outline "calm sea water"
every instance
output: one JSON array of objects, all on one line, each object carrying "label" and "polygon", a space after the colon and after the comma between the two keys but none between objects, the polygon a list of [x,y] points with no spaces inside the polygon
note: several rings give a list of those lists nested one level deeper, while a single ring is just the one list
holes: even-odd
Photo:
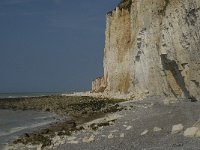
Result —
[{"label": "calm sea water", "polygon": [[54,114],[44,112],[28,111],[19,111],[5,110],[1,110],[0,108],[0,149],[3,149],[4,146],[11,141],[17,137],[25,133],[30,132],[31,132],[37,129],[45,126],[51,123],[59,121],[61,118],[58,116]]},{"label": "calm sea water", "polygon": [[37,93],[0,93],[0,98],[10,98],[25,97],[35,97],[42,96],[55,95],[62,94],[60,93],[51,93],[53,92],[49,93],[51,92],[47,93],[46,91],[46,93],[42,92],[44,93],[40,92],[42,93],[39,92]]},{"label": "calm sea water", "polygon": [[[29,111],[20,111],[4,110],[0,109],[0,150],[8,143],[17,137],[24,134],[24,133],[31,132],[39,128],[46,126],[51,123],[59,121],[61,118],[58,116],[54,114],[45,112]],[[43,96],[52,95],[56,95],[60,93],[8,93],[10,94],[4,93],[4,94],[0,94],[0,98],[5,98],[24,97]]]}]

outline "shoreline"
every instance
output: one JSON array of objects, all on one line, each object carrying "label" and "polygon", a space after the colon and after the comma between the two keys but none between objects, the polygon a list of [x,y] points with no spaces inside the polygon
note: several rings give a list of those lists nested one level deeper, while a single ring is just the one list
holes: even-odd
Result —
[{"label": "shoreline", "polygon": [[60,121],[63,119],[59,116],[55,114],[47,112],[36,111],[28,110],[24,111],[20,110],[14,110],[0,109],[0,113],[1,117],[0,121],[0,149],[2,149],[9,143],[16,139],[16,137],[22,136],[22,135],[26,133],[30,133],[49,127],[49,125]]},{"label": "shoreline", "polygon": [[61,95],[63,93],[57,92],[27,92],[23,93],[0,93],[0,99],[15,98],[27,98],[36,97],[51,96]]},{"label": "shoreline", "polygon": [[[43,149],[52,145],[55,137],[60,136],[60,137],[69,136],[74,132],[84,129],[83,124],[84,124],[93,120],[104,117],[109,114],[123,109],[117,103],[125,101],[124,99],[113,99],[97,97],[83,96],[71,96],[55,95],[51,95],[51,96],[29,97],[12,98],[8,98],[0,99],[0,109],[21,110],[32,110],[37,111],[50,112],[58,115],[64,118],[61,122],[57,122],[49,125],[45,128],[31,133],[26,133],[18,138],[7,146],[13,148],[18,145],[26,147],[28,145],[34,145],[39,146]],[[113,120],[98,124],[93,124],[89,127],[93,130],[96,130],[97,128],[103,126],[107,126],[115,120]]]}]

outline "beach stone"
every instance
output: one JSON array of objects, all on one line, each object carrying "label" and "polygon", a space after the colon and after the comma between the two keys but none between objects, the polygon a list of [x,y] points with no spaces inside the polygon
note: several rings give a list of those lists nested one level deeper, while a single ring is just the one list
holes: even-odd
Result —
[{"label": "beach stone", "polygon": [[198,130],[195,136],[196,137],[200,137],[200,121],[197,121],[193,126],[198,128]]},{"label": "beach stone", "polygon": [[97,129],[101,130],[104,128],[102,127],[104,126],[100,127]]},{"label": "beach stone", "polygon": [[72,144],[78,144],[80,142],[73,140],[72,141],[68,141],[67,143]]},{"label": "beach stone", "polygon": [[97,132],[93,132],[93,133],[95,136],[99,134],[99,132],[95,131]]},{"label": "beach stone", "polygon": [[165,98],[164,101],[164,105],[168,105],[172,103],[174,103],[178,100],[175,98]]},{"label": "beach stone", "polygon": [[123,127],[126,127],[124,128],[129,127],[127,125],[123,125]]},{"label": "beach stone", "polygon": [[131,110],[132,109],[129,105],[127,108],[127,110]]},{"label": "beach stone", "polygon": [[196,127],[200,129],[200,121],[198,121],[192,126]]},{"label": "beach stone", "polygon": [[200,130],[198,128],[197,134],[196,132],[195,137],[200,137]]},{"label": "beach stone", "polygon": [[141,134],[141,136],[146,135],[149,131],[148,130],[144,130]]},{"label": "beach stone", "polygon": [[109,120],[109,125],[114,125],[114,122],[110,121]]},{"label": "beach stone", "polygon": [[42,150],[42,144],[41,144],[37,146],[37,150]]},{"label": "beach stone", "polygon": [[72,136],[73,137],[68,137],[67,140],[71,141],[76,139],[76,137]]},{"label": "beach stone", "polygon": [[124,138],[125,136],[124,132],[123,134],[122,132],[120,135],[120,138]]},{"label": "beach stone", "polygon": [[113,131],[109,131],[112,133],[118,132],[118,130],[111,130]]},{"label": "beach stone", "polygon": [[170,133],[175,134],[181,132],[184,128],[185,127],[181,124],[176,124],[178,125],[174,125],[172,128],[172,132]]},{"label": "beach stone", "polygon": [[108,135],[108,139],[110,139],[114,138],[114,135],[112,133]]},{"label": "beach stone", "polygon": [[130,130],[132,127],[133,126],[128,126],[126,129],[126,130]]},{"label": "beach stone", "polygon": [[65,144],[65,140],[61,140],[60,143],[61,145]]},{"label": "beach stone", "polygon": [[92,135],[88,138],[89,137],[84,137],[82,141],[85,143],[89,143],[93,141],[94,141],[95,137],[96,136]]},{"label": "beach stone", "polygon": [[153,131],[156,132],[160,132],[162,129],[158,127],[154,127]]},{"label": "beach stone", "polygon": [[187,128],[184,132],[184,136],[187,137],[191,137],[189,138],[195,137],[196,133],[198,132],[198,128],[196,127],[190,127],[192,128]]}]

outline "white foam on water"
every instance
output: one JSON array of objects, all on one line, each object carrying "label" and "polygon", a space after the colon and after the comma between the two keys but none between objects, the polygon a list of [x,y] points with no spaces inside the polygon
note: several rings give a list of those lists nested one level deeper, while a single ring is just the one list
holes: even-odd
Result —
[{"label": "white foam on water", "polygon": [[36,123],[38,124],[33,124],[26,126],[16,127],[9,130],[11,131],[7,132],[0,132],[0,137],[3,136],[5,136],[13,134],[27,129],[31,129],[44,126],[54,122],[56,121],[46,121],[48,122]]},{"label": "white foam on water", "polygon": [[47,116],[36,117],[33,119],[37,120],[50,119],[54,118],[55,117],[57,116],[55,115],[51,115]]}]

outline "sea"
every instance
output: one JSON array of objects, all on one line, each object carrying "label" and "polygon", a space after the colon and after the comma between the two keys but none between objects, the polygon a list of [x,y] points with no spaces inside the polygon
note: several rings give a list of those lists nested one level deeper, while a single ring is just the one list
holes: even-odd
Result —
[{"label": "sea", "polygon": [[10,98],[25,97],[35,97],[42,96],[55,95],[62,94],[58,92],[34,92],[30,93],[26,92],[28,93],[0,93],[0,99],[5,98]]},{"label": "sea", "polygon": [[[8,110],[0,109],[0,150],[4,148],[7,144],[25,133],[33,132],[35,130],[39,130],[37,129],[42,128],[52,123],[60,121],[62,118],[54,114],[46,112],[41,112],[29,110],[23,111],[17,110]],[[60,93],[1,93],[0,95],[0,99],[7,98],[27,97],[34,97],[41,96],[56,95]]]}]

